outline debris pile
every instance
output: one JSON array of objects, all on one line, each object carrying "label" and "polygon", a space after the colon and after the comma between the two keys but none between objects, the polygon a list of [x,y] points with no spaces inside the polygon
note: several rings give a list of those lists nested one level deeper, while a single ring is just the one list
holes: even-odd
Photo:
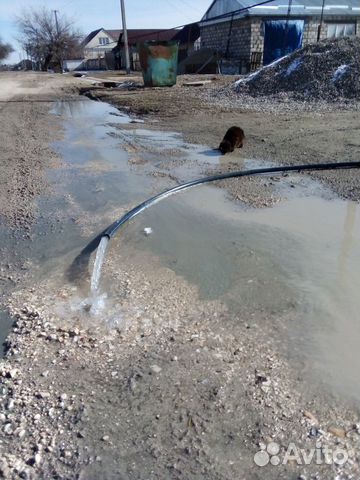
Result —
[{"label": "debris pile", "polygon": [[248,94],[254,97],[265,96],[289,97],[294,100],[306,101],[317,100],[324,100],[330,102],[342,99],[360,99],[360,82],[359,78],[360,72],[360,38],[354,37],[328,39],[315,44],[309,45],[275,61],[252,74],[239,80],[231,86],[232,91],[238,94]]}]

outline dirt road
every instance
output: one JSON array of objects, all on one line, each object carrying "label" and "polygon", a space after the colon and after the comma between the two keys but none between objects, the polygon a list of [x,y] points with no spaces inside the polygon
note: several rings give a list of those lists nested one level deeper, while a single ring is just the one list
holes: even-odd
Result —
[{"label": "dirt road", "polygon": [[[194,197],[190,206],[185,199],[162,211],[163,223],[153,216],[129,226],[121,238],[111,243],[104,270],[105,293],[89,299],[88,252],[80,252],[103,228],[142,198],[194,175],[245,167],[247,161],[283,163],[360,160],[358,110],[310,112],[240,110],[208,101],[213,88],[230,80],[222,78],[200,89],[183,86],[184,78],[175,88],[118,92],[92,86],[90,80],[57,75],[21,73],[0,75],[1,106],[1,210],[3,309],[8,308],[15,323],[8,337],[6,355],[1,362],[1,421],[0,466],[2,478],[65,479],[205,479],[352,478],[359,477],[360,441],[360,413],[356,401],[328,385],[325,378],[308,376],[309,363],[301,356],[290,362],[285,341],[289,324],[300,336],[306,336],[301,318],[308,304],[279,259],[299,257],[299,262],[289,263],[290,271],[305,269],[301,244],[282,229],[248,228],[250,217],[246,217],[239,232],[231,221],[244,205],[264,208],[307,191],[328,196],[334,202],[332,222],[337,214],[336,195],[360,201],[359,171],[316,175],[327,185],[324,190],[306,177],[282,179],[288,187],[281,191],[278,178],[227,184]],[[248,137],[244,149],[217,160],[213,151],[228,126],[240,124]],[[322,461],[306,463],[302,455],[279,465],[290,444],[320,456]],[[101,104],[79,102],[79,90],[126,110],[130,117]],[[159,227],[149,239],[142,234],[146,220]],[[333,462],[338,452],[346,452],[348,462]],[[228,215],[228,223],[217,221],[216,211]],[[331,462],[325,462],[322,448],[331,449]],[[163,131],[183,133],[186,142]],[[242,204],[227,202],[227,191]],[[185,221],[194,215],[190,234]],[[240,292],[237,288],[230,274],[242,284]],[[330,238],[324,250],[332,253]],[[182,253],[175,257],[170,244]],[[201,277],[208,276],[209,284],[203,285]],[[310,254],[307,267],[316,261]],[[101,313],[90,314],[95,306]],[[178,221],[169,226],[176,213]],[[198,238],[197,248],[190,238]]]}]

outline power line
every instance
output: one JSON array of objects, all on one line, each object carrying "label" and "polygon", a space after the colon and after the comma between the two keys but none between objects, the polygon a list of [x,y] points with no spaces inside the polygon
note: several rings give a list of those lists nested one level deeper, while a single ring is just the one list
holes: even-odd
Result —
[{"label": "power line", "polygon": [[[168,31],[180,29],[184,27],[189,26],[195,23],[202,23],[202,24],[211,22],[222,19],[230,18],[240,13],[244,12],[253,8],[268,4],[274,2],[274,0],[264,0],[264,1],[245,7],[226,13],[213,17],[210,19],[203,19],[196,22],[189,23],[180,25],[173,27],[167,29],[155,30],[151,32],[152,34],[161,33]],[[133,40],[137,40],[148,36],[148,32],[143,34],[132,37]]]},{"label": "power line", "polygon": [[197,10],[199,12],[201,12],[200,9],[195,6],[190,4],[190,3],[187,2],[187,0],[178,0],[189,8]]},{"label": "power line", "polygon": [[179,0],[175,0],[175,2],[171,1],[173,0],[167,0],[170,5],[172,5],[176,10],[180,12],[188,18],[190,19],[189,15],[185,13],[183,9],[182,9],[174,3]]}]

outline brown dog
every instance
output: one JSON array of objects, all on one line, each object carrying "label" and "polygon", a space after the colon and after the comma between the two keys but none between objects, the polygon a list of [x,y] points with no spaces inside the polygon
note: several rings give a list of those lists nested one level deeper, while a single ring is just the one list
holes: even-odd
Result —
[{"label": "brown dog", "polygon": [[229,128],[226,133],[221,143],[220,144],[219,149],[222,154],[227,154],[225,153],[233,152],[235,148],[242,148],[245,137],[244,131],[240,127],[234,126]]}]

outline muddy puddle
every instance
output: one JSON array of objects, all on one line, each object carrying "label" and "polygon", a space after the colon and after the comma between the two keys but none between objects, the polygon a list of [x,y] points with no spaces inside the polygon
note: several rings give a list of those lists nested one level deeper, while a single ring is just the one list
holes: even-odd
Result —
[{"label": "muddy puddle", "polygon": [[[320,383],[352,398],[360,399],[360,383],[354,373],[360,366],[360,355],[357,347],[360,339],[359,309],[360,305],[357,289],[360,282],[360,219],[359,206],[355,203],[309,196],[291,199],[273,208],[244,210],[241,206],[229,202],[221,191],[206,186],[182,194],[150,209],[130,225],[112,241],[108,254],[114,249],[124,249],[135,244],[139,250],[147,249],[159,256],[163,264],[196,285],[203,299],[220,299],[230,308],[229,327],[243,311],[252,312],[247,322],[256,322],[256,312],[266,312],[279,317],[278,331],[280,348],[303,378],[315,386]],[[144,229],[150,227],[153,233],[149,236],[143,234]],[[285,313],[288,322],[284,325],[281,319]]]},{"label": "muddy puddle", "polygon": [[[218,300],[227,305],[229,328],[244,309],[251,314],[248,319],[249,324],[256,322],[256,312],[268,312],[279,317],[279,335],[277,341],[297,372],[314,385],[322,384],[349,397],[360,398],[360,380],[352,373],[360,367],[360,325],[358,321],[360,302],[356,289],[360,282],[360,214],[358,204],[333,199],[331,193],[315,182],[300,174],[276,178],[274,189],[284,200],[274,207],[258,209],[231,202],[224,191],[214,186],[204,186],[181,193],[150,208],[125,227],[110,243],[107,252],[108,259],[131,255],[131,261],[141,271],[144,251],[154,255],[163,267],[170,269],[196,287],[203,301]],[[42,276],[47,275],[54,284],[68,281],[64,275],[72,260],[88,242],[127,210],[154,194],[176,184],[198,176],[210,166],[221,167],[224,159],[207,147],[186,144],[179,134],[147,130],[146,124],[133,124],[131,118],[106,104],[86,100],[72,103],[59,103],[51,112],[64,120],[65,138],[54,145],[62,158],[62,167],[48,172],[54,188],[53,199],[38,203],[43,216],[37,227],[37,241],[33,256]],[[114,278],[109,276],[106,262],[100,284],[101,293],[109,293],[98,321],[105,321],[107,301],[121,312],[121,297],[117,299]],[[47,218],[56,216],[59,228],[46,235],[41,235]],[[263,164],[245,159],[241,165],[250,168]],[[155,269],[150,280],[156,297],[157,273]],[[144,235],[144,228],[151,228],[151,235]],[[285,313],[288,319],[286,324],[280,323]]]}]

